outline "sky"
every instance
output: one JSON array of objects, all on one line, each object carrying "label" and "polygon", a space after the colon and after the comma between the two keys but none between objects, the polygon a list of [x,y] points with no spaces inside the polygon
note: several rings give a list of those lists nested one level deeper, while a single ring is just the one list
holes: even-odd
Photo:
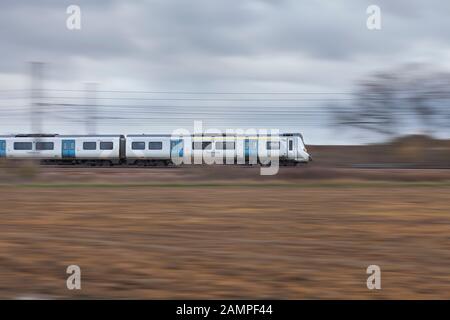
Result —
[{"label": "sky", "polygon": [[[169,0],[129,1],[1,0],[0,7],[0,118],[4,124],[0,128],[1,133],[31,132],[30,61],[44,62],[41,98],[41,131],[63,133],[82,133],[92,130],[98,133],[168,133],[179,127],[192,129],[194,120],[202,120],[204,128],[259,128],[278,129],[284,132],[302,132],[307,142],[317,144],[355,144],[372,141],[376,138],[333,126],[326,108],[349,96],[360,81],[372,73],[414,63],[432,64],[443,70],[450,70],[450,1],[362,0],[311,1],[295,0]],[[381,8],[381,30],[369,30],[366,25],[367,17],[366,8],[375,4]],[[81,10],[81,30],[69,30],[66,25],[68,5],[78,5]],[[97,92],[84,92],[86,87],[95,88]]]}]

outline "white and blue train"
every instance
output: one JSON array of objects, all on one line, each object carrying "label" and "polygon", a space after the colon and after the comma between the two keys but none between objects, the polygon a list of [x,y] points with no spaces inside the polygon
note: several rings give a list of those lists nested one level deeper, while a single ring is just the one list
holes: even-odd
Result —
[{"label": "white and blue train", "polygon": [[276,150],[281,164],[291,164],[306,163],[312,160],[306,149],[302,135],[298,133],[286,134],[274,136],[262,135],[194,135],[175,137],[161,134],[121,135],[68,135],[48,134],[8,135],[0,136],[0,158],[21,159],[38,159],[45,164],[77,164],[100,165],[116,165],[120,164],[135,165],[169,165],[174,163],[174,157],[192,158],[206,154],[215,158],[230,158],[238,160],[237,163],[259,163],[259,154]]}]

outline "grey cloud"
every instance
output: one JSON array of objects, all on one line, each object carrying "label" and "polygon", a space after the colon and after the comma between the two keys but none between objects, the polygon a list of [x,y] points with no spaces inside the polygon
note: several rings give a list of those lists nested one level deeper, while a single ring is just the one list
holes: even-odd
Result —
[{"label": "grey cloud", "polygon": [[12,1],[7,1],[0,15],[0,34],[4,54],[9,59],[1,59],[0,66],[4,71],[10,71],[24,61],[32,59],[33,55],[46,57],[48,61],[63,62],[73,57],[82,57],[103,62],[116,58],[134,60],[142,63],[163,65],[178,61],[180,56],[202,56],[219,60],[224,57],[247,57],[297,55],[315,60],[340,61],[365,56],[369,59],[375,56],[382,57],[408,50],[412,44],[434,41],[447,43],[450,28],[443,10],[430,11],[430,7],[443,6],[450,9],[449,4],[434,2],[400,2],[378,1],[383,11],[384,29],[378,32],[369,32],[365,27],[365,9],[371,1],[348,1],[331,4],[327,1],[306,2],[296,1],[259,1],[253,0],[232,2],[226,1],[193,0],[189,1],[179,1],[103,2],[81,1],[83,29],[75,32],[65,29],[65,7],[70,1],[19,2],[16,6]]}]

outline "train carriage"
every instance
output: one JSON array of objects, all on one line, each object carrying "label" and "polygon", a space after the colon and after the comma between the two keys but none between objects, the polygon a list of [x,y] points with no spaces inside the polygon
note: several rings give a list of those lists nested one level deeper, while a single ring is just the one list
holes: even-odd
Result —
[{"label": "train carriage", "polygon": [[124,145],[124,137],[121,135],[53,135],[22,135],[0,136],[0,155],[7,158],[24,159],[38,159],[45,160],[49,162],[81,162],[94,161],[110,163],[118,162],[122,156],[120,152],[121,148],[121,144]]},{"label": "train carriage", "polygon": [[284,163],[298,163],[307,162],[311,160],[303,141],[302,134],[262,135],[191,135],[173,136],[165,134],[154,134],[150,135],[143,134],[139,135],[126,135],[126,163],[142,165],[160,163],[192,163],[196,164],[205,163],[222,163],[226,164],[237,163],[247,163],[254,164],[263,162],[275,154]]},{"label": "train carriage", "polygon": [[61,159],[61,141],[52,135],[41,135],[37,136],[29,135],[13,135],[9,136],[0,136],[0,153],[3,157],[25,159]]}]

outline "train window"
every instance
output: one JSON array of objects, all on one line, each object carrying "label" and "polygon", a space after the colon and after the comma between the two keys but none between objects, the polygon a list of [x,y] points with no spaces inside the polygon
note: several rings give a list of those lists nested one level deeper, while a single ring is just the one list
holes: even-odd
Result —
[{"label": "train window", "polygon": [[289,140],[289,151],[292,151],[293,149],[293,140]]},{"label": "train window", "polygon": [[235,142],[230,141],[228,142],[216,142],[216,149],[219,150],[234,150],[235,148]]},{"label": "train window", "polygon": [[207,150],[211,150],[212,148],[212,142],[210,141],[205,141],[203,142],[193,142],[192,147],[195,150],[202,150],[200,149]]},{"label": "train window", "polygon": [[83,142],[83,150],[96,150],[96,142]]},{"label": "train window", "polygon": [[132,149],[135,150],[145,150],[145,142],[132,142]]},{"label": "train window", "polygon": [[113,150],[113,142],[100,142],[100,150]]},{"label": "train window", "polygon": [[149,150],[162,150],[162,142],[160,141],[153,141],[149,142]]},{"label": "train window", "polygon": [[54,148],[54,143],[52,142],[36,142],[36,150],[53,150]]},{"label": "train window", "polygon": [[201,150],[202,148],[202,143],[200,142],[193,142],[192,145],[192,149],[195,150]]},{"label": "train window", "polygon": [[234,150],[235,148],[235,142],[226,142],[225,145],[225,149],[230,150]]},{"label": "train window", "polygon": [[279,150],[280,146],[279,142],[277,141],[267,141],[266,149],[269,150]]},{"label": "train window", "polygon": [[14,142],[14,150],[32,150],[32,142]]},{"label": "train window", "polygon": [[202,142],[202,149],[205,150],[211,150],[212,148],[212,142],[208,141],[206,142]]}]

